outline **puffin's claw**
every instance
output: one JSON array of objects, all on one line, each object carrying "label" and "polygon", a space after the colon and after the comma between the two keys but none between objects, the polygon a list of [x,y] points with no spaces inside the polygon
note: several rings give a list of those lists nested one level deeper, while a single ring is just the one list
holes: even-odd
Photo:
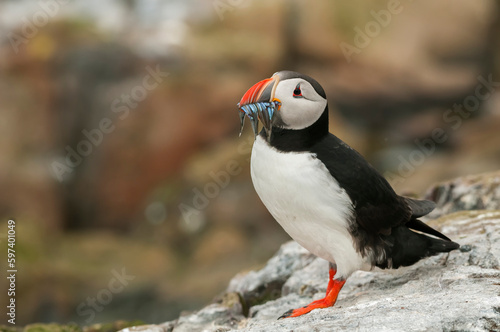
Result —
[{"label": "puffin's claw", "polygon": [[281,315],[278,319],[279,320],[290,317],[293,312],[294,309],[291,309],[287,311]]}]

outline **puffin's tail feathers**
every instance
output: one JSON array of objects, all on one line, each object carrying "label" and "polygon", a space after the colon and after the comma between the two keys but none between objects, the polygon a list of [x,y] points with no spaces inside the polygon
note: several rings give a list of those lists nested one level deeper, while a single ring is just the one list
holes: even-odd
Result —
[{"label": "puffin's tail feathers", "polygon": [[381,268],[397,268],[401,266],[408,266],[413,264],[423,258],[436,255],[440,253],[451,251],[460,247],[459,244],[452,241],[428,236],[422,233],[418,233],[408,228],[407,225],[402,225],[392,229],[392,233],[387,236],[382,236],[386,244],[386,260],[375,264]]},{"label": "puffin's tail feathers", "polygon": [[419,220],[417,219],[411,219],[410,221],[405,224],[408,228],[435,236],[444,240],[451,241],[448,237]]},{"label": "puffin's tail feathers", "polygon": [[434,239],[430,238],[431,240],[431,244],[429,248],[431,255],[433,255],[444,252],[448,252],[459,248],[460,246],[459,244],[450,240],[446,241],[445,241],[438,239]]}]

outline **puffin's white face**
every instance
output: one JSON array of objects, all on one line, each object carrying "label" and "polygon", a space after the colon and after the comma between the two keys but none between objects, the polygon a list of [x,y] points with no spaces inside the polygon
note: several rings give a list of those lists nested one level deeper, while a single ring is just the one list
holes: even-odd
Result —
[{"label": "puffin's white face", "polygon": [[274,99],[278,99],[281,103],[281,107],[277,113],[281,119],[282,123],[278,124],[284,128],[297,130],[307,128],[316,122],[320,117],[324,111],[327,104],[327,100],[318,94],[309,82],[301,78],[292,78],[281,81],[279,81],[275,90]]}]

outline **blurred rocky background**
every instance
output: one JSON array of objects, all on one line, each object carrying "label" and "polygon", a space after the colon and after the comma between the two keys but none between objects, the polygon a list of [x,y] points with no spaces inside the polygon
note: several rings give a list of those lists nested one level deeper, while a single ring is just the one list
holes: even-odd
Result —
[{"label": "blurred rocky background", "polygon": [[[255,194],[249,176],[249,159],[253,137],[248,127],[240,138],[236,104],[249,86],[281,69],[292,69],[314,76],[327,91],[331,113],[331,131],[362,153],[403,194],[422,195],[431,184],[459,176],[497,170],[500,164],[500,27],[499,4],[495,1],[391,1],[209,0],[32,0],[0,0],[0,241],[5,248],[8,219],[17,221],[17,321],[20,325],[35,322],[74,322],[85,325],[121,319],[158,323],[177,317],[181,311],[199,308],[225,289],[228,281],[237,271],[259,268],[289,238],[273,220]],[[0,289],[7,289],[6,278],[0,278]],[[2,290],[1,307],[5,308],[7,298]]]}]

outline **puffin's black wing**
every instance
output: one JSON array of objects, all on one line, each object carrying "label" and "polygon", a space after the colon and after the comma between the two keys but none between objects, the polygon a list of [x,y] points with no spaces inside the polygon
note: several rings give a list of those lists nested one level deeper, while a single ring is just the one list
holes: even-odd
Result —
[{"label": "puffin's black wing", "polygon": [[410,208],[412,212],[412,218],[418,218],[426,215],[432,211],[433,211],[436,206],[437,205],[433,202],[428,200],[419,200],[406,197],[405,198],[405,199]]},{"label": "puffin's black wing", "polygon": [[366,231],[373,233],[389,234],[393,227],[406,223],[411,219],[413,214],[420,215],[427,209],[412,211],[413,206],[407,199],[396,194],[386,179],[363,158],[360,154],[334,135],[330,134],[314,145],[311,150],[324,164],[330,173],[346,191],[353,203],[356,217],[356,223]]}]

